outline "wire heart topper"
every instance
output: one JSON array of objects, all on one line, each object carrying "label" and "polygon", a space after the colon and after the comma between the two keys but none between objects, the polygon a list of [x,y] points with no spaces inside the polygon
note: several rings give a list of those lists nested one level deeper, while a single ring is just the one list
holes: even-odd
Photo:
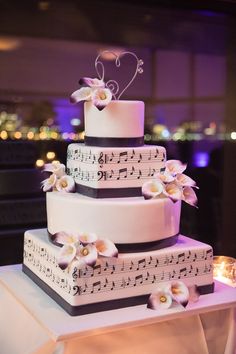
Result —
[{"label": "wire heart topper", "polygon": [[[111,91],[112,95],[115,100],[119,100],[121,96],[133,82],[137,75],[143,73],[143,70],[142,65],[144,64],[143,60],[138,58],[133,52],[125,51],[124,51],[119,54],[116,53],[112,51],[106,50],[105,50],[98,55],[95,61],[95,68],[99,79],[105,82],[105,86]],[[115,65],[118,69],[121,65],[121,58],[124,56],[133,56],[136,62],[136,65],[134,73],[132,77],[128,83],[121,92],[120,87],[116,80],[112,80],[110,79],[106,83],[104,79],[105,75],[105,68],[103,63],[100,59],[106,56],[112,57],[114,56]]]}]

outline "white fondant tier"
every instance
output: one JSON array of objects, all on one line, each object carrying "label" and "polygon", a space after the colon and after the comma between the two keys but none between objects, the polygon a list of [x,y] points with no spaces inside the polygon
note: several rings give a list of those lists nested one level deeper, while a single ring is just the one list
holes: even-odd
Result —
[{"label": "white fondant tier", "polygon": [[93,188],[124,188],[141,187],[145,181],[152,178],[158,172],[165,167],[166,155],[166,151],[164,147],[160,146],[146,146],[131,148],[91,147],[81,144],[70,144],[68,148],[67,161],[67,173],[73,177],[76,183]]},{"label": "white fondant tier", "polygon": [[161,240],[175,235],[179,233],[179,228],[181,205],[180,201],[174,203],[168,198],[146,200],[142,197],[103,199],[94,199],[78,194],[71,194],[56,192],[47,192],[47,209],[48,231],[52,234],[62,231],[74,233],[83,232],[91,232],[96,233],[99,238],[108,238],[118,244],[124,244],[150,242]]},{"label": "white fondant tier", "polygon": [[89,304],[125,298],[131,298],[131,306],[132,304],[132,297],[143,295],[147,295],[155,291],[158,284],[163,284],[170,281],[177,280],[181,280],[187,285],[206,286],[213,283],[212,250],[210,246],[188,238],[181,235],[176,245],[160,250],[141,253],[119,254],[118,258],[99,258],[94,268],[86,266],[80,269],[72,265],[69,271],[60,269],[57,263],[58,255],[60,248],[54,245],[49,241],[46,229],[40,230],[27,231],[25,234],[24,251],[24,259],[23,263],[40,279],[44,282],[67,302],[73,306]]},{"label": "white fondant tier", "polygon": [[84,103],[85,129],[85,136],[93,137],[114,138],[128,138],[143,137],[144,133],[144,103],[141,101],[111,101],[102,111],[98,110],[90,101]]}]

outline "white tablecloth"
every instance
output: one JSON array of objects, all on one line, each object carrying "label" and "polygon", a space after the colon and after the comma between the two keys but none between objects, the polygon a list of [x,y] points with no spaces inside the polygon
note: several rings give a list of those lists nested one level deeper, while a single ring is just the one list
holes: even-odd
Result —
[{"label": "white tablecloth", "polygon": [[[70,340],[68,334],[63,340],[63,336],[57,339],[52,335],[52,331],[41,323],[29,310],[26,304],[22,303],[17,296],[0,282],[0,354],[93,354],[97,353],[108,354],[151,354],[155,353],[168,354],[235,354],[236,322],[234,310],[231,306],[225,309],[187,316],[161,322],[121,329],[108,331],[102,333],[95,329],[87,335],[79,336],[73,335]],[[50,306],[45,309],[45,297],[42,301],[42,310],[50,316]],[[67,324],[66,321],[60,325],[64,326],[66,331]],[[81,316],[78,322],[83,321],[83,316]],[[117,312],[117,310],[112,312],[114,317]],[[29,296],[34,296],[34,290]]]}]

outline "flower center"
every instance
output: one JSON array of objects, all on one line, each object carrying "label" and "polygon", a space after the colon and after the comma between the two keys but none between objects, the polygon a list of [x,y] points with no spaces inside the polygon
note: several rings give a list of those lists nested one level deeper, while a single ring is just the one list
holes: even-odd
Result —
[{"label": "flower center", "polygon": [[152,184],[151,187],[151,192],[156,193],[154,192],[158,192],[158,188],[154,185],[156,184]]},{"label": "flower center", "polygon": [[83,256],[87,256],[89,253],[89,252],[87,248],[83,248],[81,251],[81,253]]},{"label": "flower center", "polygon": [[54,175],[52,173],[51,176],[49,178],[49,182],[52,183],[54,182]]},{"label": "flower center", "polygon": [[163,295],[161,296],[160,297],[160,301],[161,303],[165,303],[167,300],[167,298]]},{"label": "flower center", "polygon": [[106,98],[106,94],[104,93],[100,93],[99,97],[100,97],[101,100],[105,100]]},{"label": "flower center", "polygon": [[176,294],[180,294],[181,292],[181,290],[177,287],[172,287],[171,290],[174,295]]},{"label": "flower center", "polygon": [[67,182],[64,180],[61,182],[61,186],[64,188],[68,186]]}]

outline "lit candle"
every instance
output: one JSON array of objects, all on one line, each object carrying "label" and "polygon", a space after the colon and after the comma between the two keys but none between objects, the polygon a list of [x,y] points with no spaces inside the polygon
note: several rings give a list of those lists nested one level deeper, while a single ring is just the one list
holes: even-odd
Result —
[{"label": "lit candle", "polygon": [[215,256],[213,259],[213,273],[214,279],[232,286],[236,285],[236,261],[235,259],[231,257],[221,256]]}]

